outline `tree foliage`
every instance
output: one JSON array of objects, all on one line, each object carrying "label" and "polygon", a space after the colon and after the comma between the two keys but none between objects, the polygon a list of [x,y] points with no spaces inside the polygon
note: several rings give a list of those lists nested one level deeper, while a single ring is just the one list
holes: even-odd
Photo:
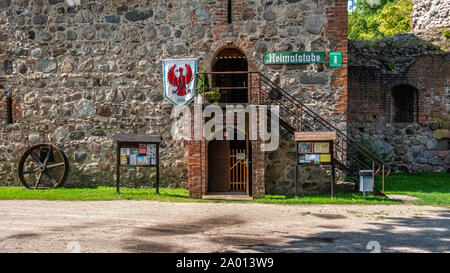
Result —
[{"label": "tree foliage", "polygon": [[349,14],[349,26],[348,31],[349,39],[360,40],[372,40],[393,35],[399,33],[405,33],[410,31],[410,15],[412,11],[412,0],[381,0],[377,1],[371,0],[357,0],[353,12]]}]

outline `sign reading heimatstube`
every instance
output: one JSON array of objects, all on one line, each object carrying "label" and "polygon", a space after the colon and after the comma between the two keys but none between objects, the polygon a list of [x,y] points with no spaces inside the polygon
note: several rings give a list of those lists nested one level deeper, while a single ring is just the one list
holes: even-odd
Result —
[{"label": "sign reading heimatstube", "polygon": [[294,64],[315,63],[325,63],[325,52],[265,52],[264,55],[264,64]]}]

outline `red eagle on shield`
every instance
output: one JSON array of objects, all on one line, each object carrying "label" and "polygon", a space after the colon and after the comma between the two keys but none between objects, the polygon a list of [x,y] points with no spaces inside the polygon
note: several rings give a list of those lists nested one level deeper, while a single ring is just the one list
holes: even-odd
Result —
[{"label": "red eagle on shield", "polygon": [[[186,73],[187,74],[183,75],[184,68],[180,67],[176,70],[176,65],[173,65],[170,69],[168,73],[168,80],[171,85],[175,87],[177,87],[177,96],[183,97],[183,96],[187,95],[186,88],[189,83],[193,80],[193,75],[192,70],[190,65],[186,64],[185,63]],[[175,71],[179,71],[179,75],[178,77],[175,75]]]}]

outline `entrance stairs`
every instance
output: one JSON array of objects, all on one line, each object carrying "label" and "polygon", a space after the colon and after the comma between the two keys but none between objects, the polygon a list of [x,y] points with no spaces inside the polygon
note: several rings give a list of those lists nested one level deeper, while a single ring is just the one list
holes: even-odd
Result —
[{"label": "entrance stairs", "polygon": [[371,152],[363,144],[359,143],[354,139],[322,117],[313,111],[303,103],[259,72],[256,72],[260,78],[260,85],[257,89],[259,93],[258,97],[259,104],[274,105],[279,105],[279,111],[281,131],[281,135],[285,137],[289,134],[293,136],[295,132],[304,131],[336,131],[337,139],[334,145],[334,162],[335,166],[348,175],[349,178],[358,186],[359,176],[359,170],[372,170],[374,178],[379,177],[382,181],[382,189],[380,190],[374,187],[374,193],[377,195],[386,196],[384,193],[384,181],[391,171],[390,167],[384,162]]}]

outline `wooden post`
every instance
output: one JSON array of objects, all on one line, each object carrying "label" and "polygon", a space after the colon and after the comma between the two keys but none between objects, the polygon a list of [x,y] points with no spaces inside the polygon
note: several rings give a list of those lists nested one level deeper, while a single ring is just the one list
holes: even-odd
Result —
[{"label": "wooden post", "polygon": [[[334,199],[335,197],[335,171],[334,156],[332,152],[331,154],[331,167],[332,175],[331,173],[332,178],[331,185],[331,198]],[[333,143],[333,141],[330,141],[330,146],[334,146]],[[330,151],[332,151],[334,147],[331,147]]]},{"label": "wooden post", "polygon": [[375,187],[374,183],[375,185],[375,163],[376,162],[372,161],[372,176],[373,180],[372,178],[373,186],[374,187]]},{"label": "wooden post", "polygon": [[298,199],[298,142],[294,142],[296,143],[296,151],[295,168],[294,180],[295,188],[295,199]]},{"label": "wooden post", "polygon": [[383,163],[382,168],[382,193],[384,193],[384,188],[385,174],[385,167]]},{"label": "wooden post", "polygon": [[258,105],[262,104],[260,103],[261,97],[262,81],[261,75],[259,75],[259,81],[258,96]]},{"label": "wooden post", "polygon": [[156,194],[159,195],[159,177],[160,169],[159,171],[160,166],[160,162],[159,147],[160,144],[158,143],[156,146],[156,154],[157,158],[156,167]]},{"label": "wooden post", "polygon": [[295,199],[298,199],[299,195],[298,197],[298,165],[296,162],[295,167],[295,173],[294,177],[295,181]]},{"label": "wooden post", "polygon": [[331,198],[334,199],[335,197],[335,166],[332,162],[331,166],[332,172],[331,192]]},{"label": "wooden post", "polygon": [[119,194],[120,192],[120,143],[121,142],[117,141],[117,148],[116,146],[117,151],[116,156],[117,157],[116,164],[116,194]]}]

